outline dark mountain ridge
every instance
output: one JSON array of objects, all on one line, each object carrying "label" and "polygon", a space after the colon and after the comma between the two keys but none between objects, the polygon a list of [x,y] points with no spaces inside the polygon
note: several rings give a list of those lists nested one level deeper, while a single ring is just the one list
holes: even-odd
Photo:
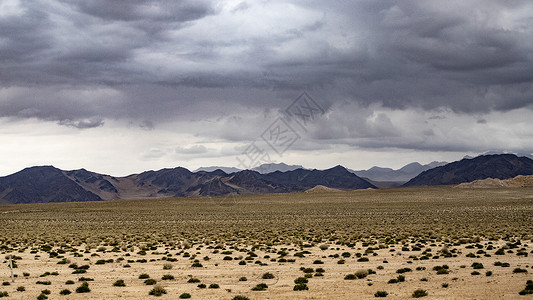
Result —
[{"label": "dark mountain ridge", "polygon": [[228,174],[221,170],[192,172],[182,167],[145,172],[124,177],[114,177],[88,171],[84,169],[69,171],[64,171],[50,166],[27,168],[17,173],[4,177],[0,177],[0,203],[31,203],[110,200],[200,196],[216,196],[232,194],[276,193],[299,192],[304,191],[318,185],[322,185],[340,189],[357,189],[376,188],[375,186],[340,166],[321,171],[300,169],[284,172],[277,171],[269,174],[262,174],[256,171],[246,170],[234,173]]},{"label": "dark mountain ridge", "polygon": [[468,182],[489,178],[506,179],[513,178],[519,175],[533,175],[533,160],[526,157],[519,157],[513,154],[499,154],[495,155],[484,155],[471,159],[464,159],[425,171],[403,185],[407,186],[453,185]]}]

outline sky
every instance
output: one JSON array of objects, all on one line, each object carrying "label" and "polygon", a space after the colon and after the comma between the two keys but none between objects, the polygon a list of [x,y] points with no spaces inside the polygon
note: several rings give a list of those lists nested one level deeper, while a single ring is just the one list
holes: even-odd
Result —
[{"label": "sky", "polygon": [[0,177],[34,165],[52,165],[67,170],[83,168],[100,173],[121,176],[148,170],[182,166],[192,170],[204,166],[252,167],[263,162],[282,162],[321,169],[342,165],[352,169],[366,169],[375,165],[396,168],[411,162],[452,161],[488,151],[533,153],[533,2],[516,0],[422,1],[363,0],[345,1],[297,0],[293,1],[125,0],[106,1],[0,0]]}]

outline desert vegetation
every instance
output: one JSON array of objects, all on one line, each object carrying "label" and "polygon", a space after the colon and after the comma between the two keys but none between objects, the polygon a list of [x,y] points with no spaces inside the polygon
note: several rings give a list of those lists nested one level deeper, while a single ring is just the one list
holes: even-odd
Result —
[{"label": "desert vegetation", "polygon": [[[217,205],[225,199],[193,198],[75,203],[61,203],[0,206],[0,247],[2,262],[0,294],[4,297],[35,299],[101,299],[105,298],[222,299],[311,298],[317,294],[339,299],[383,297],[401,299],[420,297],[431,299],[454,298],[492,298],[521,299],[532,293],[531,282],[533,246],[533,189],[478,190],[432,187],[383,190],[257,195],[232,197],[232,205]],[[9,272],[10,257],[13,264],[14,283]]]}]

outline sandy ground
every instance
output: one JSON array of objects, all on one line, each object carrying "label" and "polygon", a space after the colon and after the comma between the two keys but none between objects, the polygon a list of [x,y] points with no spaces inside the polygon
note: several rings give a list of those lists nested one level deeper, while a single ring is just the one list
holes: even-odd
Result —
[{"label": "sandy ground", "polygon": [[[15,254],[22,258],[16,261],[19,268],[13,269],[18,276],[10,286],[1,286],[0,291],[7,291],[12,299],[36,299],[42,289],[50,289],[49,299],[178,299],[182,293],[190,293],[193,299],[231,299],[237,295],[243,295],[251,299],[371,299],[378,290],[388,292],[387,299],[409,299],[415,289],[421,288],[429,292],[425,299],[531,299],[533,296],[519,296],[518,292],[524,288],[526,280],[533,278],[533,257],[516,256],[516,248],[502,256],[493,253],[506,242],[492,240],[493,250],[487,251],[488,240],[477,243],[448,247],[456,250],[456,257],[421,260],[409,259],[410,254],[419,257],[426,248],[416,251],[401,251],[402,245],[391,245],[385,249],[373,250],[378,255],[368,254],[369,262],[358,262],[355,253],[365,253],[366,246],[357,245],[353,248],[332,246],[326,250],[321,250],[317,246],[303,249],[312,253],[300,258],[293,255],[301,250],[295,246],[276,247],[288,249],[286,259],[295,259],[295,262],[273,262],[269,260],[280,256],[273,250],[263,251],[255,250],[256,257],[245,265],[239,265],[240,260],[223,260],[227,255],[233,258],[246,257],[248,253],[221,249],[215,254],[205,246],[183,250],[160,247],[156,250],[149,250],[146,255],[138,255],[139,248],[131,252],[96,252],[95,248],[84,254],[85,247],[79,247],[84,257],[74,257],[72,253],[62,254],[72,263],[91,266],[85,274],[72,274],[73,270],[68,264],[56,264],[62,258],[50,258],[48,253],[41,251],[30,255],[30,248]],[[323,276],[309,278],[308,291],[293,291],[294,279],[305,275],[300,267],[325,269]],[[138,276],[145,272],[167,290],[167,294],[160,297],[147,295],[153,286],[146,286]],[[344,280],[345,275],[364,269],[371,269],[377,272],[362,279]],[[80,284],[79,277],[94,278],[88,283],[92,292],[80,294],[74,292]],[[482,255],[478,258],[465,257],[469,253],[476,253],[479,249],[466,249],[468,245],[482,244],[490,257]],[[397,269],[410,268],[411,272],[403,273],[406,281],[389,285],[389,280],[398,276]],[[198,283],[186,283],[192,276],[208,286],[212,283],[218,284],[221,288],[215,289],[197,287]],[[10,282],[7,261],[3,261],[0,282]],[[431,268],[445,264],[449,266],[449,274],[439,275]],[[183,251],[195,256],[204,267],[192,267],[193,257],[183,257]],[[434,256],[444,245],[438,242],[428,246]],[[251,291],[259,283],[267,283],[267,291]],[[127,287],[113,287],[113,283],[120,279],[124,280]],[[484,269],[474,270],[471,266],[473,262],[483,263]],[[533,247],[525,243],[517,249],[525,248],[525,252],[532,253]],[[161,259],[169,254],[178,261],[170,263]],[[268,271],[274,275],[275,279],[262,279],[262,275]],[[510,267],[494,266],[495,261],[508,262]],[[59,272],[58,276],[38,277],[46,272]],[[96,264],[100,259],[113,259],[114,263]],[[160,280],[164,274],[172,274],[175,280]],[[74,293],[66,296],[59,295],[62,289],[68,289]],[[135,261],[146,258],[146,263],[130,262],[131,267],[123,268],[129,261]],[[512,273],[516,267],[526,269],[528,273]],[[330,257],[348,252],[352,255],[347,258]],[[172,264],[172,269],[164,271],[163,264]],[[35,284],[39,281],[50,281],[51,285]],[[15,290],[21,285],[27,290],[20,292]],[[76,281],[74,285],[64,284],[68,280]],[[258,260],[267,264],[262,266],[253,262]],[[491,270],[494,274],[489,277],[484,274]],[[314,260],[321,260],[324,264],[314,264]],[[481,275],[470,275],[474,271],[479,271]],[[224,251],[233,251],[232,254],[220,254]],[[27,272],[31,276],[24,277],[22,272]],[[242,277],[246,277],[248,281],[238,281]],[[443,282],[449,284],[447,288],[442,287]],[[344,258],[345,264],[336,263]],[[416,267],[426,267],[418,272]],[[120,257],[125,260],[117,262]]]}]

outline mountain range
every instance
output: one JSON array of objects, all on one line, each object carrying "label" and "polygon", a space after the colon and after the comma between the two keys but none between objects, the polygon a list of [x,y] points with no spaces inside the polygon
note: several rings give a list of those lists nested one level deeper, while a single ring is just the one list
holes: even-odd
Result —
[{"label": "mountain range", "polygon": [[[278,171],[284,172],[288,171],[292,171],[298,169],[303,169],[303,166],[299,165],[288,165],[284,163],[268,163],[257,166],[249,170],[258,172],[262,174],[266,174]],[[238,172],[244,170],[237,168],[233,167],[212,166],[208,167],[203,167],[199,168],[194,171],[195,172],[203,171],[210,172],[217,170],[221,170],[229,174]]]},{"label": "mountain range", "polygon": [[32,203],[82,201],[92,201],[126,199],[138,199],[201,196],[215,196],[233,194],[276,193],[301,192],[319,185],[340,189],[356,189],[377,188],[374,185],[352,173],[342,166],[338,166],[325,170],[316,170],[298,169],[284,172],[278,171],[266,174],[262,174],[256,171],[245,170],[229,174],[221,170],[192,172],[184,168],[163,169],[158,171],[149,171],[124,177],[115,177],[91,172],[84,169],[69,171],[64,171],[51,166],[41,166],[28,168],[14,174],[0,178],[0,203]]},{"label": "mountain range", "polygon": [[[91,172],[84,169],[65,171],[49,166],[27,168],[14,174],[0,178],[0,204],[5,204],[111,200],[201,196],[216,196],[236,194],[278,193],[301,192],[315,188],[320,191],[335,189],[348,190],[387,187],[379,182],[360,177],[342,166],[338,166],[325,170],[312,170],[300,168],[284,171],[276,171],[264,174],[253,170],[244,170],[228,173],[220,169],[193,172],[181,167],[144,172],[123,177],[117,177]],[[404,184],[404,187],[418,186],[453,185],[489,178],[504,180],[521,175],[533,175],[533,160],[526,157],[519,157],[513,154],[496,154],[469,158],[425,170]],[[430,168],[431,164],[424,166],[414,163],[397,170],[382,168],[373,168],[375,178],[389,179],[394,177],[377,177],[392,171],[397,175],[412,174],[421,168]],[[292,166],[276,164],[267,166],[263,170],[279,168],[292,168]],[[363,174],[369,176],[372,169]],[[442,164],[436,161],[433,165]]]}]

